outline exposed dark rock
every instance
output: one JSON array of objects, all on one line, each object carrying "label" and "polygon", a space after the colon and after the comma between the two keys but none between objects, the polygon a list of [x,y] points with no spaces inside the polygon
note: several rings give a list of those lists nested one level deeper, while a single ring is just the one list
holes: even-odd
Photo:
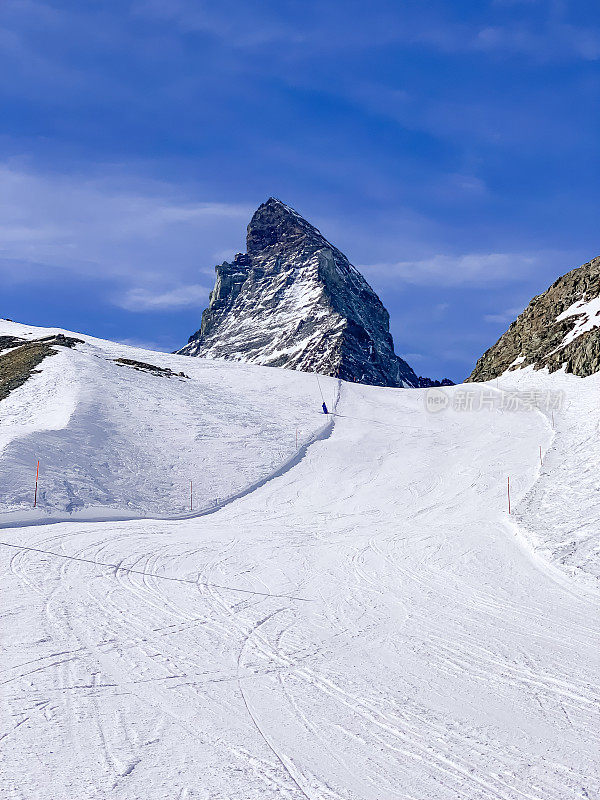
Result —
[{"label": "exposed dark rock", "polygon": [[189,377],[182,372],[176,373],[169,368],[165,368],[131,359],[123,358],[117,358],[113,361],[122,366],[127,366],[140,371],[144,371],[156,375],[167,377],[174,377],[187,378]]},{"label": "exposed dark rock", "polygon": [[419,377],[419,386],[423,388],[439,387],[444,386],[451,386],[455,384],[449,379],[442,379],[441,381],[435,380],[430,379],[425,377]]},{"label": "exposed dark rock", "polygon": [[46,357],[58,353],[49,344],[38,342],[28,342],[10,350],[0,357],[0,401],[6,398],[10,392],[24,384],[31,375],[40,371],[35,369]]},{"label": "exposed dark rock", "polygon": [[9,349],[16,347],[26,342],[27,340],[21,338],[8,335],[0,336],[0,352]]},{"label": "exposed dark rock", "polygon": [[76,344],[80,344],[84,343],[84,340],[64,335],[65,334],[53,334],[35,341],[73,348]]},{"label": "exposed dark rock", "polygon": [[208,307],[203,314],[200,328],[179,352],[186,355],[228,359],[314,372],[375,385],[415,387],[425,385],[408,364],[394,353],[388,313],[372,288],[341,252],[327,241],[317,229],[279,200],[271,198],[257,209],[247,229],[247,252],[216,267],[216,279]]},{"label": "exposed dark rock", "polygon": [[548,368],[549,372],[554,372],[565,366],[566,372],[585,377],[600,371],[600,265],[600,256],[559,278],[546,292],[533,298],[523,313],[512,323],[507,331],[478,361],[468,381],[484,381],[492,379],[508,371],[533,365],[534,369]]},{"label": "exposed dark rock", "polygon": [[37,340],[27,340],[11,336],[0,336],[0,400],[6,398],[12,391],[25,383],[30,376],[40,371],[35,369],[46,357],[54,355],[58,352],[53,346],[63,346],[71,348],[84,341],[73,337],[66,337],[62,333],[41,338]]}]

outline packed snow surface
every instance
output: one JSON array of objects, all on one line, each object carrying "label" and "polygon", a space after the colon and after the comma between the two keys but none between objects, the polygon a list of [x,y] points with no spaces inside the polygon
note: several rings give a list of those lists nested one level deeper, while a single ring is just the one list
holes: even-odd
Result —
[{"label": "packed snow surface", "polygon": [[[0,404],[2,503],[0,562],[3,583],[2,640],[1,796],[17,800],[154,800],[307,798],[322,800],[560,800],[599,797],[598,721],[600,648],[597,538],[599,515],[598,379],[522,370],[489,384],[448,387],[436,414],[427,410],[427,390],[382,389],[340,382],[295,372],[145,352],[85,337],[86,343],[44,360],[39,372]],[[186,379],[148,374],[113,362],[121,356],[187,373]],[[40,457],[42,505],[31,510],[33,468]],[[49,332],[2,323],[0,333],[39,336]],[[199,483],[194,518],[187,505],[190,478]],[[335,417],[319,415],[322,391],[330,407],[337,400]],[[507,480],[510,475],[512,514],[507,515]]]},{"label": "packed snow surface", "polygon": [[[180,515],[190,510],[190,480],[194,510],[212,508],[224,498],[246,490],[278,468],[327,427],[323,417],[314,413],[322,399],[314,375],[183,357],[142,350],[87,337],[85,343],[72,350],[61,348],[43,362],[42,370],[0,404],[0,484],[2,488],[0,523],[31,518],[32,492],[36,462],[40,459],[40,486],[36,518],[129,516]],[[57,332],[0,321],[0,334],[32,339]],[[176,374],[171,378],[117,363],[118,357],[170,370]],[[333,404],[338,383],[326,378],[321,380],[329,404]]]}]

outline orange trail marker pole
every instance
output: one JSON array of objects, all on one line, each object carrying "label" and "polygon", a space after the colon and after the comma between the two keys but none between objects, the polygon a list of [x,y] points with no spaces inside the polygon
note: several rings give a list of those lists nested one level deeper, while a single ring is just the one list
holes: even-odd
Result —
[{"label": "orange trail marker pole", "polygon": [[39,467],[39,460],[37,461],[36,476],[35,486],[34,501],[34,507],[38,506],[37,505],[37,493],[38,489]]},{"label": "orange trail marker pole", "polygon": [[508,506],[508,512],[509,516],[511,514],[510,495],[510,478],[508,475],[507,482],[507,486]]}]

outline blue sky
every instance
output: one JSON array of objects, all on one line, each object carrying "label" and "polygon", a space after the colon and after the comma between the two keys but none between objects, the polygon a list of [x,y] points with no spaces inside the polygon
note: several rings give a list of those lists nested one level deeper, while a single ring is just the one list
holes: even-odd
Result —
[{"label": "blue sky", "polygon": [[167,350],[181,346],[197,327],[213,281],[214,265],[244,248],[245,227],[254,208],[272,194],[298,209],[362,270],[389,309],[396,348],[421,375],[462,379],[528,301],[563,273],[599,254],[600,27],[596,3],[511,0],[425,2],[332,0],[242,2],[238,0],[85,0],[4,0],[0,6],[0,241],[1,315],[33,324],[54,325]]}]

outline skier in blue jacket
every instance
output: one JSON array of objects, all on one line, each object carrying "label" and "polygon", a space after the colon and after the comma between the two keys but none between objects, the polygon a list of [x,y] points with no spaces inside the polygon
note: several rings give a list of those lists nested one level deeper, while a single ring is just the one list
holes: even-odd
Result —
[{"label": "skier in blue jacket", "polygon": [[322,404],[323,413],[326,414],[328,414],[329,413],[326,405],[324,401]]}]

